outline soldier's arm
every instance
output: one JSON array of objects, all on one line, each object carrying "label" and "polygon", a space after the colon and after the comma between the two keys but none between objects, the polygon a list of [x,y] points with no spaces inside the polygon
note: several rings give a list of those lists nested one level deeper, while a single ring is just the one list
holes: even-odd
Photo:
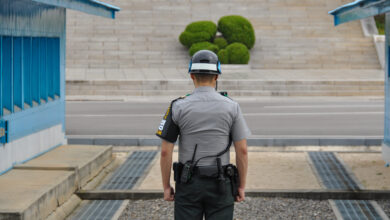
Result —
[{"label": "soldier's arm", "polygon": [[247,143],[246,139],[242,139],[242,140],[234,142],[235,149],[236,155],[236,163],[240,178],[239,196],[235,199],[239,202],[244,200],[245,198],[245,192],[244,194],[245,189],[247,173],[248,165],[248,156]]},{"label": "soldier's arm", "polygon": [[175,144],[164,140],[162,140],[161,151],[160,166],[161,168],[162,180],[164,191],[164,199],[168,201],[173,201],[174,197],[174,194],[173,189],[170,184],[171,167],[172,163],[172,157],[174,145]]}]

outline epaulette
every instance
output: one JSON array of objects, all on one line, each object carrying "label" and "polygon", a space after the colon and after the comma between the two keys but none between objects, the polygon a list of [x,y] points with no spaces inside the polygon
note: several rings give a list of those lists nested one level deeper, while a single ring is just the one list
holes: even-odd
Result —
[{"label": "epaulette", "polygon": [[220,95],[221,95],[230,99],[232,99],[227,95],[229,94],[225,91],[221,91],[220,93],[219,91]]},{"label": "epaulette", "polygon": [[191,94],[187,94],[187,95],[179,97],[171,101],[171,105],[178,100],[183,99],[184,99]]}]

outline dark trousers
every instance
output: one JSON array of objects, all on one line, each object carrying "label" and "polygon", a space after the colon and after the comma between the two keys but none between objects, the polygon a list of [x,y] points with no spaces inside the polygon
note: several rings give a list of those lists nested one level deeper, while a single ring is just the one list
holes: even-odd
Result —
[{"label": "dark trousers", "polygon": [[206,220],[226,220],[233,219],[234,200],[231,187],[230,180],[226,178],[225,185],[226,192],[222,194],[219,191],[219,184],[217,179],[213,178],[204,178],[194,174],[189,183],[184,184],[176,183],[175,206],[175,220],[202,220],[204,215]]}]

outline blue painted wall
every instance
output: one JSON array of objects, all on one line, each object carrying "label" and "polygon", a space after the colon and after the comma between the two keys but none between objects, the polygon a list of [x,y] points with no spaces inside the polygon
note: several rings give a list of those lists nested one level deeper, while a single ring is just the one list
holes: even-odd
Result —
[{"label": "blue painted wall", "polygon": [[[8,120],[8,141],[11,142],[25,136],[50,127],[54,125],[62,124],[65,133],[65,40],[66,13],[64,8],[58,8],[27,0],[0,0],[0,63],[1,68],[0,85],[0,119]],[[3,112],[3,107],[8,110]]]}]

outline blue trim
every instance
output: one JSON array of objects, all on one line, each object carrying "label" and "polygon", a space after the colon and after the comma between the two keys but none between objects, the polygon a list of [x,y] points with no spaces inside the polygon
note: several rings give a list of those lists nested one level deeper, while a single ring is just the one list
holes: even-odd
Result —
[{"label": "blue trim", "polygon": [[336,26],[340,24],[355,20],[359,20],[364,18],[381,14],[385,13],[390,11],[390,1],[386,0],[357,0],[357,1],[347,4],[329,12],[329,14],[334,15],[334,23]]},{"label": "blue trim", "polygon": [[0,176],[8,172],[13,169],[13,164],[12,166],[3,171],[0,171]]},{"label": "blue trim", "polygon": [[115,12],[119,11],[121,9],[120,8],[112,5],[95,0],[33,0],[31,1],[58,7],[66,8],[80,11],[86,13],[109,18],[115,18]]},{"label": "blue trim", "polygon": [[9,115],[3,117],[3,119],[8,121],[8,142],[11,142],[26,136],[56,125],[65,123],[65,102],[62,100],[54,100],[56,101],[49,102],[33,108],[26,109],[26,110]]},{"label": "blue trim", "polygon": [[8,168],[3,171],[0,171],[0,176],[8,172],[13,169],[14,166],[16,165],[23,164],[42,155],[52,150],[53,150],[58,147],[62,146],[64,144],[60,144],[53,146],[46,150],[37,154],[37,155],[30,157],[27,159],[20,162],[14,162],[11,167]]}]

